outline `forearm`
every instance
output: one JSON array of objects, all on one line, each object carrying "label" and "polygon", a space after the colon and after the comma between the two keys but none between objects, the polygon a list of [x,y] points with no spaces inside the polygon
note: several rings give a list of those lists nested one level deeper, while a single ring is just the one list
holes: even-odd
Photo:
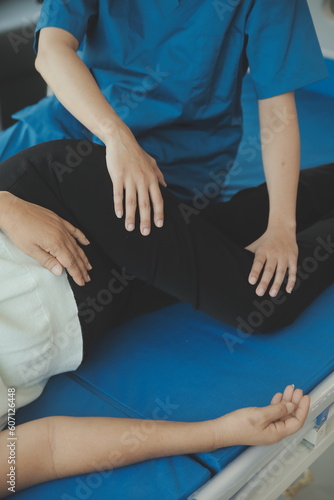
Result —
[{"label": "forearm", "polygon": [[[107,470],[158,457],[209,451],[214,450],[215,436],[211,421],[194,423],[91,417],[76,418],[70,417],[51,417],[26,423],[17,427],[16,489],[19,490],[43,482],[63,477],[103,470]],[[0,475],[0,498],[7,491],[6,476],[8,471]],[[6,449],[7,432],[0,432],[0,450]],[[221,438],[219,445],[223,446]]]},{"label": "forearm", "polygon": [[293,92],[259,102],[263,161],[270,202],[270,208],[268,225],[274,227],[278,225],[295,230],[296,220],[296,200],[300,166],[300,139],[297,112]]},{"label": "forearm", "polygon": [[[36,62],[36,68],[50,87],[58,99],[69,112],[104,143],[117,131],[122,130],[126,133],[130,133],[129,129],[119,117],[105,98],[88,68],[76,53],[77,43],[73,37],[64,31],[53,28],[46,28],[47,32],[42,31],[40,37],[39,50]],[[56,29],[56,35],[51,31]]]}]

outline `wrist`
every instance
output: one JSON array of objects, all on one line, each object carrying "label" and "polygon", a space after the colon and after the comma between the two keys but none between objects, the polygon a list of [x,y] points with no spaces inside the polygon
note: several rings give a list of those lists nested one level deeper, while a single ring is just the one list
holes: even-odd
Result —
[{"label": "wrist", "polygon": [[99,129],[100,135],[99,133],[99,138],[103,141],[106,146],[111,145],[115,143],[115,141],[119,142],[123,137],[134,138],[133,134],[127,125],[116,115],[113,117],[107,118],[101,122]]},{"label": "wrist", "polygon": [[286,217],[281,215],[279,216],[269,216],[268,225],[268,229],[280,230],[283,231],[287,232],[296,233],[296,220],[294,217],[288,216]]},{"label": "wrist", "polygon": [[221,448],[226,447],[233,446],[242,443],[238,443],[238,439],[234,432],[233,426],[229,425],[229,414],[220,417],[212,420],[206,423],[211,424],[211,431],[213,435],[213,447],[211,451],[215,451]]}]

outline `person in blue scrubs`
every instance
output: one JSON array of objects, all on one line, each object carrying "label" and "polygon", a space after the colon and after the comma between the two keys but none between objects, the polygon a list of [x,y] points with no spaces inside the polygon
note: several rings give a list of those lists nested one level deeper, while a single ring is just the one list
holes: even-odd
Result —
[{"label": "person in blue scrubs", "polygon": [[[328,76],[326,70],[306,0],[213,0],[45,0],[36,32],[35,48],[37,52],[36,66],[55,94],[16,114],[18,123],[0,135],[0,160],[37,143],[60,138],[86,138],[105,145],[108,169],[113,182],[115,211],[120,218],[125,216],[125,226],[130,231],[134,230],[136,209],[140,213],[140,231],[144,236],[150,233],[152,219],[157,227],[164,225],[163,205],[159,184],[165,185],[188,203],[181,209],[186,217],[197,216],[205,202],[222,200],[227,172],[232,168],[242,133],[241,88],[243,78],[249,66],[259,104],[263,160],[270,201],[270,207],[267,230],[259,239],[246,247],[256,255],[248,281],[257,285],[256,292],[260,297],[268,291],[272,297],[276,296],[288,271],[287,291],[291,292],[295,284],[298,252],[296,241],[295,207],[300,162],[298,122],[293,90]],[[74,160],[69,156],[67,169]]]}]

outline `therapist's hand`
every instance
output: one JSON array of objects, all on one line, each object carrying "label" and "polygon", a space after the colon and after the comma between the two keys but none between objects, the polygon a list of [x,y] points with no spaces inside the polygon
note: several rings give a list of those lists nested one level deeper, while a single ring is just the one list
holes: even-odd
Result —
[{"label": "therapist's hand", "polygon": [[64,267],[79,286],[83,286],[86,282],[90,281],[88,271],[92,269],[87,257],[77,242],[86,245],[90,243],[81,231],[51,211],[34,204],[28,203],[8,193],[1,197],[0,214],[1,229],[3,229],[14,244],[18,248],[24,253],[38,262],[44,267],[56,275],[61,275]]},{"label": "therapist's hand", "polygon": [[276,297],[284,280],[287,270],[288,272],[288,281],[285,289],[289,293],[291,293],[296,282],[298,249],[295,230],[284,227],[267,228],[269,229],[257,240],[245,248],[255,253],[252,269],[249,276],[249,283],[254,285],[257,284],[256,293],[259,296],[263,296],[267,290],[271,279],[275,277],[274,281],[269,291],[270,296]]},{"label": "therapist's hand", "polygon": [[[129,129],[120,127],[105,141],[106,147],[106,158],[108,170],[113,183],[114,207],[117,217],[122,218],[125,212],[125,226],[128,231],[132,231],[135,227],[135,218],[136,210],[139,209],[140,221],[140,228],[141,234],[145,236],[149,234],[151,230],[151,219],[154,218],[154,224],[158,227],[162,227],[164,222],[163,200],[159,186],[159,183],[166,187],[166,183],[162,173],[159,169],[155,160],[142,149]],[[153,209],[153,214],[151,214],[151,202]]]}]

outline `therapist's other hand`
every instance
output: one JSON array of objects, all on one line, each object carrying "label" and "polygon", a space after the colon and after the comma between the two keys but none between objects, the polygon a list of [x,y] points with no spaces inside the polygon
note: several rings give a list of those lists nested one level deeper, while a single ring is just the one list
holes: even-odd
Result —
[{"label": "therapist's other hand", "polygon": [[121,218],[124,214],[124,205],[125,207],[125,226],[128,231],[132,231],[135,227],[135,215],[138,207],[140,218],[140,228],[141,234],[145,236],[149,234],[151,230],[151,202],[153,209],[153,214],[154,222],[157,227],[162,227],[164,222],[164,217],[163,200],[159,186],[159,183],[166,187],[166,183],[162,173],[159,169],[155,160],[142,149],[129,129],[121,127],[119,127],[106,142],[106,158],[108,170],[113,183],[114,207],[117,217]]},{"label": "therapist's other hand", "polygon": [[6,204],[1,206],[1,226],[15,246],[28,256],[34,259],[55,275],[61,275],[64,267],[80,287],[91,279],[88,273],[92,268],[84,252],[77,242],[86,245],[90,243],[81,231],[51,211],[34,204],[24,201],[8,193]]},{"label": "therapist's other hand", "polygon": [[215,444],[215,450],[222,446],[245,445],[270,445],[278,442],[282,439],[300,430],[304,424],[308,414],[310,405],[310,397],[306,395],[304,397],[302,389],[294,389],[294,385],[290,385],[285,388],[284,393],[276,393],[272,399],[270,405],[265,407],[253,407],[240,409],[212,421],[214,426]]},{"label": "therapist's other hand", "polygon": [[251,271],[249,275],[249,283],[254,285],[257,284],[256,293],[259,296],[263,296],[267,290],[272,278],[275,277],[272,285],[269,291],[270,297],[276,297],[281,287],[287,271],[288,271],[288,281],[285,289],[288,293],[292,292],[296,282],[297,269],[298,249],[295,230],[291,229],[277,227],[275,228],[268,228],[266,232],[258,239],[245,248],[255,253],[255,255]]}]

